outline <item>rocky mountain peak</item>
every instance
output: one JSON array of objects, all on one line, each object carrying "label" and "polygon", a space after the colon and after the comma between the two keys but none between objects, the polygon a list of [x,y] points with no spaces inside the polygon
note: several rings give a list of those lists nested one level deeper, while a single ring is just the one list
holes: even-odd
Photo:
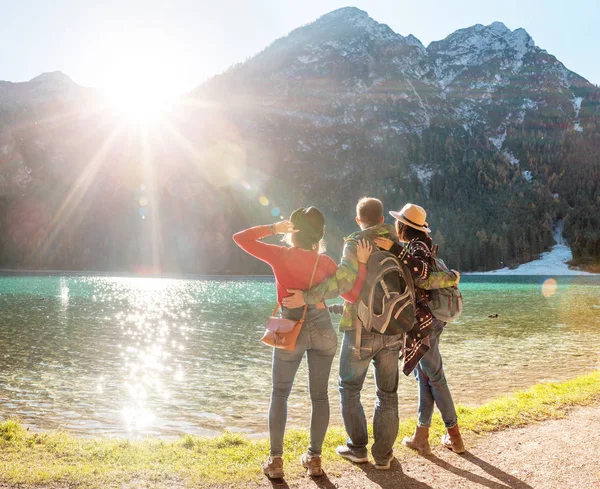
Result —
[{"label": "rocky mountain peak", "polygon": [[370,17],[368,13],[355,7],[345,7],[331,12],[322,16],[310,26],[317,28],[327,28],[342,33],[347,29],[363,31],[376,40],[390,41],[402,39],[404,38],[393,31],[390,27],[385,24],[381,24]]},{"label": "rocky mountain peak", "polygon": [[67,75],[58,70],[53,72],[49,72],[43,73],[36,77],[30,80],[29,83],[37,84],[44,83],[50,83],[68,85],[73,85],[75,84],[71,78]]},{"label": "rocky mountain peak", "polygon": [[494,22],[488,26],[482,26],[479,24],[477,25],[486,28],[498,34],[499,35],[504,35],[511,32],[509,28],[502,22],[496,21]]},{"label": "rocky mountain peak", "polygon": [[426,50],[425,46],[423,45],[421,41],[412,34],[409,34],[405,39],[406,43],[417,47],[424,51]]},{"label": "rocky mountain peak", "polygon": [[372,21],[367,12],[360,9],[356,7],[349,7],[351,6],[337,9],[321,16],[320,19],[342,19],[346,21],[365,19]]},{"label": "rocky mountain peak", "polygon": [[491,63],[498,66],[489,70],[493,77],[500,71],[514,73],[518,72],[523,65],[525,56],[529,53],[540,51],[529,34],[522,28],[511,31],[503,22],[495,22],[486,26],[479,24],[456,31],[441,41],[433,42],[427,47],[427,52],[440,85],[444,89],[449,85],[462,73],[471,68],[479,67]]},{"label": "rocky mountain peak", "polygon": [[504,51],[507,47],[516,51],[521,57],[527,51],[535,47],[535,43],[529,34],[521,28],[512,31],[501,22],[495,22],[487,26],[479,24],[455,31],[443,40],[430,43],[428,50],[432,53],[455,55],[471,55],[468,57],[476,57],[482,53],[486,53],[486,58],[495,53],[506,57],[511,54]]},{"label": "rocky mountain peak", "polygon": [[519,43],[531,48],[535,47],[535,43],[533,39],[526,30],[522,28],[518,28],[512,32],[512,39]]}]

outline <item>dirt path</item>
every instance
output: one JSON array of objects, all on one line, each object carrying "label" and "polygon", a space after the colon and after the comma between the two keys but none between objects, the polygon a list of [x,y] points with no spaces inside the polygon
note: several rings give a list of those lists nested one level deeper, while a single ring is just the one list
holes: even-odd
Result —
[{"label": "dirt path", "polygon": [[284,489],[443,489],[453,488],[528,489],[600,489],[600,406],[574,409],[566,419],[550,421],[523,428],[500,432],[471,441],[468,452],[460,456],[440,447],[433,447],[434,454],[429,457],[414,456],[405,449],[396,451],[396,460],[388,472],[376,471],[371,464],[355,465],[348,463],[348,469],[338,474],[331,473],[319,480],[306,477],[288,484],[284,482],[274,483],[267,481],[252,487]]}]

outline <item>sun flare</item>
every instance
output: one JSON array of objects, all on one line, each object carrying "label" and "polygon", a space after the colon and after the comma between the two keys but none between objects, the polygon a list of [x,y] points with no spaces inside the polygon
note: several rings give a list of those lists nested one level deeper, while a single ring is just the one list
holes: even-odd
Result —
[{"label": "sun flare", "polygon": [[133,122],[158,122],[167,115],[173,105],[175,97],[173,94],[159,86],[154,86],[151,84],[141,85],[137,83],[129,83],[104,91],[109,105],[112,109],[121,114],[126,121]]},{"label": "sun flare", "polygon": [[133,32],[126,36],[117,37],[110,49],[111,56],[107,63],[107,70],[103,83],[103,90],[108,107],[122,114],[125,121],[142,123],[160,121],[168,114],[181,90],[180,81],[182,68],[177,63],[176,49],[168,41],[155,33]]}]

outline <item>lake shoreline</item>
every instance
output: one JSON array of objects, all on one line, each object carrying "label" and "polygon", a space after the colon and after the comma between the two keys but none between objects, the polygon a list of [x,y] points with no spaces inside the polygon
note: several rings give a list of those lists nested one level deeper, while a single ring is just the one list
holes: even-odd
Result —
[{"label": "lake shoreline", "polygon": [[[0,269],[0,277],[52,277],[56,276],[63,277],[96,277],[119,278],[144,279],[191,280],[255,281],[274,282],[274,275],[218,275],[170,274],[142,274],[131,272],[78,271],[74,270],[33,270],[11,269]],[[577,278],[586,277],[595,278],[600,277],[600,273],[597,267],[592,267],[589,271],[585,270],[581,271],[574,269],[575,273],[556,273],[551,268],[542,274],[520,273],[510,273],[514,270],[503,269],[481,272],[462,272],[460,277],[491,278],[502,278],[508,280],[521,277],[536,277]]]},{"label": "lake shoreline", "polygon": [[[227,430],[252,436],[265,436],[271,384],[272,350],[259,342],[275,301],[274,281],[151,280],[122,278],[53,276],[49,277],[0,277],[0,333],[4,354],[0,359],[0,398],[7,400],[0,407],[2,420],[19,415],[26,426],[35,431],[62,429],[85,436],[142,438],[149,435],[170,439],[186,434],[215,437]],[[600,282],[597,277],[556,278],[556,288],[547,288],[539,277],[495,278],[465,277],[461,285],[466,307],[459,321],[445,329],[442,349],[447,373],[457,394],[455,400],[473,406],[543,381],[561,381],[598,367],[596,346],[600,341],[600,325],[597,314],[600,304]],[[307,393],[308,372],[304,361],[297,374],[288,427],[308,427],[311,400]],[[400,417],[413,415],[417,394],[412,376],[401,383],[398,390]],[[365,380],[363,399],[367,416],[372,414],[376,390],[371,372]],[[335,355],[329,387],[330,400],[338,399],[339,352]],[[339,409],[332,409],[332,424],[342,424]],[[333,325],[336,329],[339,316],[332,315]],[[555,362],[557,353],[562,354],[560,365]]]},{"label": "lake shoreline", "polygon": [[61,270],[37,270],[15,269],[0,269],[0,277],[16,277],[21,276],[25,277],[48,276],[82,277],[89,276],[125,278],[151,278],[183,280],[255,280],[274,281],[273,274],[265,275],[212,275],[202,274],[198,275],[192,274],[156,273],[115,272],[95,271]]},{"label": "lake shoreline", "polygon": [[[138,481],[145,487],[221,487],[248,483],[254,486],[261,479],[260,464],[268,453],[268,440],[252,440],[239,434],[227,433],[211,439],[187,435],[174,442],[151,439],[136,443],[125,439],[106,440],[77,438],[61,431],[39,434],[27,432],[17,421],[10,420],[0,424],[0,486],[10,484],[31,488],[44,484],[91,488],[120,487],[138,487]],[[600,370],[563,382],[539,384],[529,389],[495,399],[478,407],[458,406],[461,427],[469,446],[479,437],[499,431],[531,425],[542,421],[564,418],[573,407],[600,404]],[[303,479],[303,472],[296,462],[308,443],[307,430],[291,430],[286,434],[285,451],[287,481]],[[323,453],[326,470],[331,474],[348,469],[348,464],[334,455],[335,446],[345,442],[343,427],[333,426],[328,432]],[[414,429],[414,419],[401,421],[396,451],[408,456],[409,452],[400,445],[400,440]],[[432,440],[437,439],[444,431],[439,415],[435,416],[431,434]]]}]

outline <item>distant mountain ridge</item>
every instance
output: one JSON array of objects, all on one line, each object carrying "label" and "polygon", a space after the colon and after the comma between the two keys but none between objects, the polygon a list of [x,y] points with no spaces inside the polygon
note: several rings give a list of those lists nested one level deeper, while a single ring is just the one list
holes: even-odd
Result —
[{"label": "distant mountain ridge", "polygon": [[[0,264],[71,268],[70,259],[94,269],[150,268],[195,273],[245,273],[263,270],[233,247],[228,236],[239,227],[275,218],[275,209],[285,214],[302,204],[318,205],[326,213],[331,251],[338,249],[342,235],[352,231],[352,210],[357,198],[367,194],[381,197],[387,208],[396,208],[411,200],[427,207],[436,239],[454,268],[482,270],[527,262],[552,246],[554,223],[564,219],[566,237],[579,264],[600,260],[600,90],[536,45],[525,29],[510,30],[500,22],[463,28],[426,47],[413,35],[403,36],[354,7],[333,11],[277,40],[255,56],[214,77],[183,98],[172,129],[149,141],[161,164],[154,173],[154,200],[142,213],[135,203],[151,189],[139,190],[145,172],[142,151],[131,144],[132,136],[118,136],[103,156],[111,163],[94,166],[94,186],[85,187],[82,175],[118,122],[89,109],[63,119],[58,116],[97,103],[97,93],[77,86],[61,73],[44,74],[23,85],[0,82],[0,226],[14,229],[19,207],[36,201],[37,216],[22,234],[31,240],[29,253],[16,252],[19,239],[0,239]],[[87,207],[60,225],[66,237],[55,231],[64,195],[74,188]],[[121,173],[135,174],[139,183],[123,185]],[[149,223],[162,228],[160,244]],[[258,204],[258,193],[269,198],[266,206]]]},{"label": "distant mountain ridge", "polygon": [[[546,106],[550,103],[548,96],[560,96],[552,103],[575,116],[573,103],[579,90],[594,90],[594,86],[582,77],[570,71],[554,57],[538,47],[524,29],[509,30],[503,23],[495,22],[488,26],[477,25],[456,31],[443,40],[433,42],[426,48],[413,36],[404,37],[370,18],[366,12],[353,7],[347,7],[332,12],[276,41],[255,57],[214,78],[198,90],[197,94],[221,97],[240,96],[240,91],[259,98],[264,89],[269,103],[275,98],[286,98],[289,105],[294,103],[289,94],[292,89],[311,90],[306,78],[316,75],[327,77],[328,88],[341,90],[336,95],[342,96],[350,90],[357,96],[373,91],[380,95],[389,94],[417,104],[416,111],[407,122],[409,132],[430,124],[432,116],[443,122],[460,121],[466,124],[484,122],[485,112],[499,107],[492,95],[518,81],[522,108],[531,109],[530,105]],[[229,83],[235,83],[242,77],[248,83],[231,91]],[[535,102],[526,96],[530,93],[537,97]],[[317,92],[323,88],[320,82]],[[259,88],[253,84],[260,81]],[[513,108],[506,104],[506,110]]]}]

